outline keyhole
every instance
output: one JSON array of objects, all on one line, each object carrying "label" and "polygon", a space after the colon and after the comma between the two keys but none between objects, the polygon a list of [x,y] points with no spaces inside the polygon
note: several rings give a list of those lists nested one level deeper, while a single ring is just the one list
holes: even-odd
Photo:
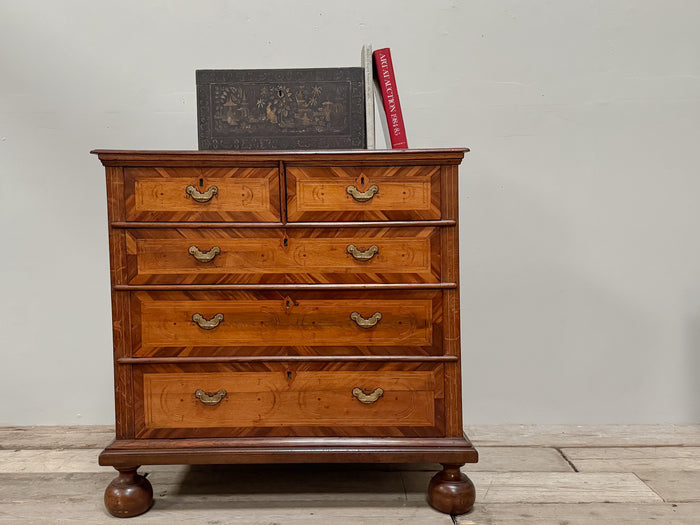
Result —
[{"label": "keyhole", "polygon": [[279,97],[283,97],[283,92],[282,90],[278,90],[278,95]]},{"label": "keyhole", "polygon": [[203,178],[200,178],[199,181],[199,186],[202,187],[203,187]]},{"label": "keyhole", "polygon": [[292,373],[291,371],[287,371],[286,373],[287,375],[287,379],[290,380],[292,379]]},{"label": "keyhole", "polygon": [[361,184],[363,187],[365,183],[365,179],[363,175],[361,178]]},{"label": "keyhole", "polygon": [[288,246],[288,238],[284,238],[283,241],[283,246],[286,247]]},{"label": "keyhole", "polygon": [[290,300],[286,300],[286,304],[285,302],[286,309],[289,309],[291,305],[290,302]]}]

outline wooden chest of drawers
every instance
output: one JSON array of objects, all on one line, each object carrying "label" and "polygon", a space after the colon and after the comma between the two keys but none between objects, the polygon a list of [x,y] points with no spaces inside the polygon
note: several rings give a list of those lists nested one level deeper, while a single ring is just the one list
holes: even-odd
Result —
[{"label": "wooden chest of drawers", "polygon": [[112,293],[116,416],[116,439],[100,454],[99,464],[114,466],[120,473],[105,491],[105,504],[112,515],[126,517],[147,511],[153,502],[151,484],[136,471],[143,464],[291,463],[302,462],[436,462],[444,465],[428,487],[428,502],[442,512],[464,513],[474,504],[475,488],[459,467],[477,461],[477,453],[462,432],[457,231],[457,170],[466,149],[384,150],[336,152],[220,152],[94,151],[106,168]]}]

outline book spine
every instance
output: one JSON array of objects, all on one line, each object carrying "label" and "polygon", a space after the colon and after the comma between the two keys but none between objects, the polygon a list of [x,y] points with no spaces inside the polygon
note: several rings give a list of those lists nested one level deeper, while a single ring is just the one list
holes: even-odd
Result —
[{"label": "book spine", "polygon": [[364,44],[362,48],[361,64],[364,69],[365,77],[365,112],[366,134],[366,149],[375,149],[374,97],[373,88],[373,69],[372,48],[371,44]]},{"label": "book spine", "polygon": [[384,48],[375,51],[373,55],[376,69],[389,131],[391,146],[394,149],[408,149],[404,123],[402,115],[391,56],[389,48]]}]

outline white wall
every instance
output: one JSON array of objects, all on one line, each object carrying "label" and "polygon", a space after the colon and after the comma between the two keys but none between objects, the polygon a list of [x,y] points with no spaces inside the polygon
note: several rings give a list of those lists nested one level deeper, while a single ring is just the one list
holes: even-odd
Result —
[{"label": "white wall", "polygon": [[88,152],[91,148],[196,149],[195,69],[359,66],[361,43],[392,47],[411,147],[471,146],[462,168],[460,240],[461,244],[465,415],[468,423],[700,422],[700,235],[698,147],[700,136],[700,2],[675,0],[385,1],[107,1],[0,1],[0,212],[3,252],[0,261],[0,425],[97,423],[113,422],[107,232],[103,168]]}]

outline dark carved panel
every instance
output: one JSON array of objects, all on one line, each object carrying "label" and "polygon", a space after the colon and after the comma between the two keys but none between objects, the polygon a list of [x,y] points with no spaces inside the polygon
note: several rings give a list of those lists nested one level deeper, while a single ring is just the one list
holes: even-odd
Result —
[{"label": "dark carved panel", "polygon": [[366,147],[364,97],[364,71],[359,68],[344,68],[265,70],[198,70],[196,74],[197,92],[199,150],[359,149]]}]

